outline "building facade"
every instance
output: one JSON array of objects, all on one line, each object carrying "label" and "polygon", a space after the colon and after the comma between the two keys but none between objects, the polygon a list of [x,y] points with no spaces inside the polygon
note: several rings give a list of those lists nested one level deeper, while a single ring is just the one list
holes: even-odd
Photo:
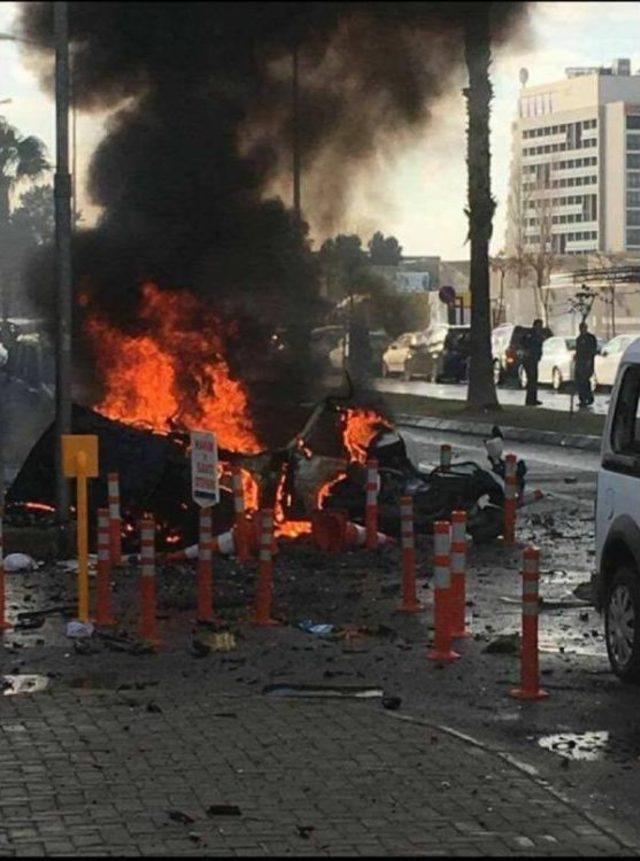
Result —
[{"label": "building facade", "polygon": [[518,117],[512,125],[512,158],[506,250],[511,255],[534,252],[555,255],[575,255],[599,252],[607,254],[640,254],[640,74],[632,75],[629,60],[619,59],[611,67],[566,69],[566,79],[544,85],[526,86],[526,69],[521,74],[522,87],[518,107]]}]

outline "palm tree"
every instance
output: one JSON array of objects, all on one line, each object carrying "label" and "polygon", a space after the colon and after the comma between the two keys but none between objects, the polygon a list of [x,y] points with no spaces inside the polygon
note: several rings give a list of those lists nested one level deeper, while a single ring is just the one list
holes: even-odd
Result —
[{"label": "palm tree", "polygon": [[465,35],[465,56],[469,78],[469,87],[464,91],[467,98],[468,122],[468,201],[469,237],[471,249],[470,274],[471,309],[471,356],[467,402],[472,406],[493,409],[499,408],[494,384],[491,339],[489,260],[488,248],[492,233],[492,221],[496,203],[491,194],[490,177],[489,117],[492,89],[489,77],[490,45],[489,3],[481,2],[470,7],[466,18]]},{"label": "palm tree", "polygon": [[0,276],[2,299],[2,319],[6,320],[9,313],[11,275],[7,261],[9,256],[7,252],[11,245],[11,223],[10,194],[15,185],[25,179],[35,180],[50,168],[45,156],[45,146],[41,140],[33,136],[23,137],[17,129],[9,124],[4,118],[0,117]]},{"label": "palm tree", "polygon": [[50,168],[45,156],[46,150],[43,142],[35,136],[23,137],[17,129],[9,124],[4,118],[0,118],[0,228],[8,224],[10,213],[10,193],[16,183],[24,179],[36,179],[41,176]]}]

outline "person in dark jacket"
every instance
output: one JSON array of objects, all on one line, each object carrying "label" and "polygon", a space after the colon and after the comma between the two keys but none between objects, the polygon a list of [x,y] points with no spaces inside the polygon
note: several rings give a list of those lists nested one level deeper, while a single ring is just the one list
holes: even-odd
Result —
[{"label": "person in dark jacket", "polygon": [[594,358],[598,351],[598,345],[595,336],[588,331],[587,322],[582,322],[579,327],[580,333],[576,341],[575,366],[575,377],[580,409],[593,405],[594,399],[591,387],[591,378],[594,372]]},{"label": "person in dark jacket", "polygon": [[526,398],[525,405],[540,405],[537,395],[538,379],[538,366],[542,353],[542,345],[545,339],[545,333],[543,327],[542,319],[534,319],[533,326],[526,345],[523,363],[527,378]]}]

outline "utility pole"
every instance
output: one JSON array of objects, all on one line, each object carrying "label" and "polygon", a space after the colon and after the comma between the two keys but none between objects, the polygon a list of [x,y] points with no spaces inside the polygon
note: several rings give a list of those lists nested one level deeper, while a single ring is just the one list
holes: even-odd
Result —
[{"label": "utility pole", "polygon": [[56,171],[54,181],[57,290],[56,386],[55,445],[55,479],[57,520],[60,528],[60,540],[65,542],[69,517],[69,487],[62,468],[62,451],[61,436],[71,432],[71,401],[70,397],[72,292],[71,275],[71,182],[69,170],[69,115],[70,93],[68,30],[68,3],[56,0],[53,4],[55,53],[56,145]]},{"label": "utility pole", "polygon": [[301,197],[300,190],[301,174],[300,151],[299,106],[299,58],[297,42],[294,42],[292,57],[292,112],[293,116],[292,129],[293,184],[293,206],[296,217],[299,223],[301,220]]}]

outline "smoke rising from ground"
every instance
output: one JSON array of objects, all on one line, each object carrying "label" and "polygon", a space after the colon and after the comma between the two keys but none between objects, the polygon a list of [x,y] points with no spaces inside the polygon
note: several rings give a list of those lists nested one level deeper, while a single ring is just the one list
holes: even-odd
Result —
[{"label": "smoke rising from ground", "polygon": [[[432,105],[456,80],[463,62],[462,27],[477,13],[478,3],[409,2],[337,3],[70,2],[69,11],[73,82],[78,106],[85,111],[117,107],[106,136],[94,154],[89,175],[89,194],[104,212],[96,228],[79,232],[74,248],[74,273],[78,289],[123,329],[135,330],[141,282],[152,278],[161,288],[188,289],[216,307],[223,319],[240,319],[243,347],[228,358],[237,373],[262,354],[264,341],[277,325],[291,329],[299,358],[304,355],[308,331],[321,311],[318,274],[303,225],[297,223],[286,203],[265,197],[265,189],[290,171],[292,130],[291,56],[296,45],[300,63],[299,135],[303,172],[303,205],[326,230],[338,223],[348,203],[351,182],[377,152],[391,151],[427,126]],[[53,3],[22,4],[21,34],[46,46],[53,33]],[[507,40],[527,15],[525,3],[492,3],[492,32],[495,45]],[[255,355],[247,347],[249,337],[254,341]],[[36,267],[38,283],[45,275]],[[304,373],[295,378],[306,386]]]}]

